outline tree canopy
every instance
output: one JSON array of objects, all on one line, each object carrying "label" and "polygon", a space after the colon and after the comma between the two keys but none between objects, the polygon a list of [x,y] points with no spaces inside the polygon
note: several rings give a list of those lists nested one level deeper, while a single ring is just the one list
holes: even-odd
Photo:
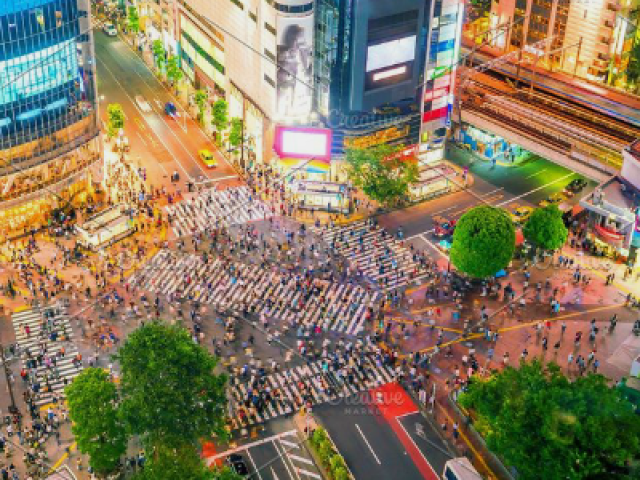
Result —
[{"label": "tree canopy", "polygon": [[126,452],[127,440],[124,426],[118,417],[118,393],[116,387],[109,379],[107,374],[104,370],[96,368],[89,368],[81,372],[65,390],[69,407],[69,411],[72,422],[72,431],[80,451],[89,455],[89,463],[97,473],[104,474],[113,471],[119,463],[121,456]]},{"label": "tree canopy", "polygon": [[[219,133],[226,129],[228,125],[229,121],[228,116],[228,103],[223,99],[218,99],[212,106],[212,118],[211,122],[215,129]],[[217,136],[220,138],[220,135]]]},{"label": "tree canopy", "polygon": [[231,119],[231,129],[229,133],[229,142],[232,147],[238,147],[242,142],[243,138],[243,120],[240,118],[235,118],[235,117]]},{"label": "tree canopy", "polygon": [[173,83],[179,82],[183,78],[183,73],[180,68],[178,56],[172,55],[168,58],[167,65],[167,78]]},{"label": "tree canopy", "polygon": [[125,115],[123,109],[121,105],[117,103],[113,103],[108,105],[107,109],[108,123],[108,134],[110,138],[117,135],[120,129],[124,128]]},{"label": "tree canopy", "polygon": [[137,7],[131,5],[128,9],[128,21],[129,29],[134,33],[138,33],[140,29],[139,16],[138,12]]},{"label": "tree canopy", "polygon": [[393,155],[399,151],[400,147],[384,144],[366,148],[359,148],[351,147],[347,148],[345,153],[347,174],[353,184],[359,188],[371,199],[383,205],[388,206],[396,205],[407,197],[410,185],[418,180],[419,172],[415,162],[405,160]]},{"label": "tree canopy", "polygon": [[131,433],[139,435],[146,445],[162,445],[173,448],[186,444],[194,444],[202,437],[209,436],[213,433],[222,436],[226,435],[224,424],[227,400],[225,394],[226,376],[213,373],[218,360],[205,349],[194,343],[185,329],[178,326],[169,326],[154,322],[137,329],[129,336],[117,355],[121,368],[122,414]]},{"label": "tree canopy", "polygon": [[504,210],[496,207],[482,205],[471,209],[462,216],[458,222],[455,229],[450,254],[450,259],[457,269],[475,278],[482,278],[494,275],[499,271],[507,266],[512,259],[515,248],[515,229],[511,220]]},{"label": "tree canopy", "polygon": [[535,209],[523,228],[523,233],[526,239],[536,247],[546,250],[556,250],[562,247],[566,243],[568,231],[562,218],[562,213],[556,205],[548,205],[547,207]]},{"label": "tree canopy", "polygon": [[602,375],[590,374],[571,382],[554,363],[544,365],[538,359],[528,363],[522,362],[518,369],[509,367],[487,379],[475,379],[459,398],[460,404],[470,409],[476,418],[475,426],[485,438],[490,449],[502,457],[507,464],[517,470],[519,479],[526,480],[551,479],[564,480],[632,478],[625,475],[627,462],[640,457],[640,417],[633,412],[631,404],[622,398],[618,390],[610,388]]}]

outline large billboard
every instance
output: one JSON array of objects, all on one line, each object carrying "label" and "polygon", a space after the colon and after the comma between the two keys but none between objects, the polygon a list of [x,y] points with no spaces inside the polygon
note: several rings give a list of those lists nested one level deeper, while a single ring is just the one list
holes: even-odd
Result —
[{"label": "large billboard", "polygon": [[293,17],[277,16],[277,97],[276,97],[278,118],[282,121],[294,120],[306,117],[311,111],[312,106],[313,72],[313,40],[314,18],[313,14],[301,17]]},{"label": "large billboard", "polygon": [[387,41],[373,45],[368,45],[367,52],[366,71],[369,72],[383,69],[390,66],[402,64],[408,62],[413,61],[415,57],[416,43],[416,35],[410,35],[402,38]]},{"label": "large billboard", "polygon": [[289,157],[299,159],[307,159],[311,158],[329,163],[331,156],[332,132],[330,129],[299,127],[277,126],[275,132],[274,149],[280,158]]}]

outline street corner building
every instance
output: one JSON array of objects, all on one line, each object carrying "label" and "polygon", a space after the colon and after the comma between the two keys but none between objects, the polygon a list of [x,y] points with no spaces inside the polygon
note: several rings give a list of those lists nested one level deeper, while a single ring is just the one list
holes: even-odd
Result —
[{"label": "street corner building", "polygon": [[92,191],[92,181],[101,175],[101,152],[96,100],[95,66],[89,0],[0,0],[0,156],[0,238],[5,239],[24,233],[28,229],[46,225],[55,209],[63,210],[73,202],[84,201],[86,194]]}]

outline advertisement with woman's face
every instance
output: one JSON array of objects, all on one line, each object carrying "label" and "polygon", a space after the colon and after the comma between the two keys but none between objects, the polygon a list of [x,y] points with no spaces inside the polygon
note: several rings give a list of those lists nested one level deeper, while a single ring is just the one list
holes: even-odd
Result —
[{"label": "advertisement with woman's face", "polygon": [[283,120],[307,116],[311,111],[313,72],[313,15],[293,18],[278,17],[277,22],[277,109],[279,118]]}]

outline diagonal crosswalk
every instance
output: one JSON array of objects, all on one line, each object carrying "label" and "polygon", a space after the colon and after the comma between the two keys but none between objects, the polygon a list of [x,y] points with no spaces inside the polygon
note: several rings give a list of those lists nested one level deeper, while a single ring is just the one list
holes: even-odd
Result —
[{"label": "diagonal crosswalk", "polygon": [[271,217],[271,212],[268,206],[258,198],[254,196],[247,186],[241,186],[218,190],[214,188],[205,190],[184,201],[166,206],[166,211],[172,219],[172,224],[175,235],[180,236],[200,232],[215,225],[217,220],[222,224],[242,224]]},{"label": "diagonal crosswalk", "polygon": [[377,283],[381,288],[388,290],[405,286],[412,282],[417,282],[428,277],[429,273],[426,262],[421,261],[420,254],[413,252],[381,227],[374,225],[367,221],[360,221],[342,226],[333,226],[311,227],[312,231],[322,237],[324,241],[361,271],[365,277]]},{"label": "diagonal crosswalk", "polygon": [[[64,389],[81,370],[82,366],[76,367],[73,362],[78,351],[73,342],[74,334],[71,327],[65,307],[56,306],[43,309],[52,312],[53,316],[45,317],[40,310],[31,309],[11,314],[17,343],[23,353],[23,365],[31,374],[30,382],[36,395],[36,405],[40,406],[48,403],[52,400],[53,394],[64,395]],[[64,355],[61,354],[64,347]]]},{"label": "diagonal crosswalk", "polygon": [[363,356],[360,360],[350,365],[340,365],[336,368],[330,361],[322,359],[281,372],[275,372],[265,376],[259,383],[252,379],[248,382],[240,377],[234,377],[229,386],[229,410],[233,429],[238,429],[267,421],[296,411],[306,404],[316,405],[335,401],[394,381],[394,373],[391,366],[382,364],[380,360],[370,356]]},{"label": "diagonal crosswalk", "polygon": [[216,258],[206,262],[198,255],[178,255],[162,249],[145,267],[135,274],[132,281],[143,289],[162,296],[179,294],[184,298],[188,298],[212,305],[222,310],[230,309],[240,311],[244,305],[269,318],[302,324],[311,329],[316,326],[324,330],[331,330],[355,336],[363,330],[365,322],[376,313],[383,296],[378,292],[369,290],[359,285],[333,282],[317,279],[308,283],[298,276],[281,272],[274,268],[270,269]]}]

